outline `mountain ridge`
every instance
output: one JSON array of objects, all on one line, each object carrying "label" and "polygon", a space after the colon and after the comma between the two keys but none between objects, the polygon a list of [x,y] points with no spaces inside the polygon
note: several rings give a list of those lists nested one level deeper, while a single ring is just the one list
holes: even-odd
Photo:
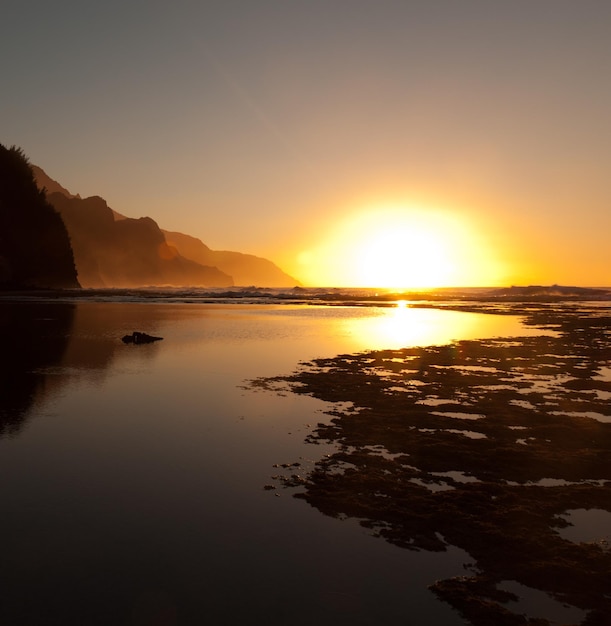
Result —
[{"label": "mountain ridge", "polygon": [[38,188],[46,191],[48,200],[62,216],[71,239],[80,282],[83,287],[188,286],[225,287],[232,286],[284,287],[300,285],[299,281],[287,274],[271,261],[265,258],[239,252],[212,250],[198,238],[188,234],[163,229],[150,217],[130,218],[112,209],[101,196],[81,198],[50,177],[40,166],[33,165],[32,169]]},{"label": "mountain ridge", "polygon": [[103,198],[96,196],[86,198],[68,197],[59,192],[48,194],[48,200],[62,216],[70,237],[81,286],[88,288],[114,287],[169,286],[200,285],[221,287],[234,284],[232,278],[215,267],[206,267],[183,257],[166,243],[165,238],[155,221],[149,217],[115,220],[112,210]]},{"label": "mountain ridge", "polygon": [[180,254],[199,263],[213,265],[232,276],[236,285],[245,286],[276,287],[289,287],[300,286],[300,282],[285,273],[271,261],[265,258],[240,252],[212,250],[198,238],[183,233],[162,229],[168,244],[176,248]]}]

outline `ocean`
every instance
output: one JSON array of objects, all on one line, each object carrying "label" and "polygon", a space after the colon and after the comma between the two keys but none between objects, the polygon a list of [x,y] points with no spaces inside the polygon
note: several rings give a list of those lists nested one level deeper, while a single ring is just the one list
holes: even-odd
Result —
[{"label": "ocean", "polygon": [[[357,516],[326,514],[279,479],[286,469],[304,483],[320,462],[342,450],[342,441],[311,437],[316,428],[331,422],[336,411],[351,409],[350,399],[332,401],[273,382],[313,366],[317,359],[492,339],[556,337],[558,328],[524,322],[533,304],[473,303],[469,296],[405,301],[369,290],[248,290],[119,290],[4,297],[0,302],[0,316],[5,368],[0,406],[0,487],[2,544],[0,622],[14,625],[217,624],[322,625],[409,624],[449,626],[472,623],[467,615],[439,598],[429,587],[439,580],[462,576],[474,558],[464,547],[448,544],[444,550],[406,549],[381,538]],[[163,339],[144,345],[125,344],[121,338],[137,330]],[[609,302],[588,303],[589,311],[605,309]]]}]

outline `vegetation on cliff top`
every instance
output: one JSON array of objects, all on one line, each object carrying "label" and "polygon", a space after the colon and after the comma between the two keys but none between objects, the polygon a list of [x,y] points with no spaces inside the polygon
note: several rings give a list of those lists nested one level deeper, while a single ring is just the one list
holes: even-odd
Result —
[{"label": "vegetation on cliff top", "polygon": [[62,218],[47,201],[45,192],[38,189],[31,167],[22,150],[14,146],[8,148],[0,144],[0,289],[47,288],[71,288],[79,286],[70,240]]}]

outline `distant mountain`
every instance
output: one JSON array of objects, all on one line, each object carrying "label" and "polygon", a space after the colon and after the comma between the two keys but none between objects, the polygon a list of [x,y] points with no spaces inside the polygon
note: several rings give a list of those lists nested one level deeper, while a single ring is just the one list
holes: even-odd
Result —
[{"label": "distant mountain", "polygon": [[35,165],[30,164],[37,185],[40,189],[45,191],[47,195],[55,192],[61,193],[67,197],[72,198],[76,197],[80,199],[80,196],[71,194],[67,189],[62,186],[56,181],[50,178],[43,169]]},{"label": "distant mountain", "polygon": [[236,285],[247,286],[274,287],[294,287],[301,283],[284,272],[272,262],[264,258],[242,253],[229,251],[213,251],[199,239],[182,233],[162,230],[169,245],[177,249],[180,254],[185,257],[202,264],[213,265],[232,276]]},{"label": "distant mountain", "polygon": [[297,286],[299,282],[284,272],[269,260],[252,255],[227,251],[213,251],[197,238],[181,233],[161,230],[151,218],[133,219],[114,211],[103,198],[95,196],[83,199],[73,194],[50,177],[40,167],[32,166],[38,186],[47,190],[49,201],[63,217],[71,239],[80,282],[85,287],[125,287],[158,285],[227,287],[235,284],[244,286],[273,287]]},{"label": "distant mountain", "polygon": [[0,289],[47,288],[70,288],[79,286],[72,249],[66,228],[61,218],[37,186],[30,164],[21,150],[15,147],[7,148],[0,144]]},{"label": "distant mountain", "polygon": [[180,255],[175,248],[169,246],[157,224],[150,218],[116,220],[113,212],[103,198],[95,196],[87,198],[68,197],[62,193],[57,192],[48,195],[49,201],[61,215],[70,235],[80,281],[83,287],[131,287],[156,285],[187,286],[229,286],[233,284],[232,278],[215,267],[204,266]]}]

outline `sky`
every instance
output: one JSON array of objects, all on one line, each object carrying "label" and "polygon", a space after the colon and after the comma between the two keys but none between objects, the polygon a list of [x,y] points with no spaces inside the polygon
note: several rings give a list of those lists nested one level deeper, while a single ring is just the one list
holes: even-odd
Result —
[{"label": "sky", "polygon": [[113,209],[130,217],[151,216],[163,228],[195,235],[215,250],[235,250],[269,258],[306,285],[457,286],[548,284],[611,286],[611,2],[604,0],[261,0],[188,1],[4,0],[0,25],[0,144],[20,146],[32,161],[73,193],[103,196]]}]

